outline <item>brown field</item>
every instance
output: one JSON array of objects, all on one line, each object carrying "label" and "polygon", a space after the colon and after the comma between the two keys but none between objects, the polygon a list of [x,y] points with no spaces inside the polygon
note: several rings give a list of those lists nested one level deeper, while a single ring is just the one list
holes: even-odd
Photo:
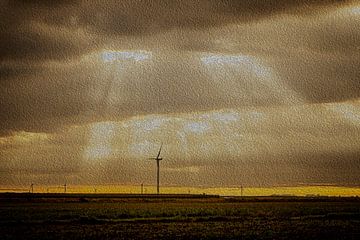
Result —
[{"label": "brown field", "polygon": [[226,198],[217,196],[187,195],[143,195],[47,194],[0,194],[0,229],[1,239],[360,239],[360,200],[356,198],[311,198],[289,197],[264,197]]}]

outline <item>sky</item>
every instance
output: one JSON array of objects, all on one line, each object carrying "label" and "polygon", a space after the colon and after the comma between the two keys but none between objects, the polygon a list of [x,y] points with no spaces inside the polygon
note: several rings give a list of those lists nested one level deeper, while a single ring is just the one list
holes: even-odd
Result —
[{"label": "sky", "polygon": [[159,1],[155,0],[91,1],[42,1],[0,0],[0,186],[24,186],[32,182],[38,185],[54,185],[66,182],[75,185],[101,185],[108,184],[131,185],[156,183],[156,163],[147,158],[155,157],[162,142],[161,184],[165,186],[220,187],[248,186],[254,187],[309,186],[317,185],[355,187],[360,186],[360,1],[324,0],[269,0],[265,1],[207,0],[194,1],[188,0]]}]

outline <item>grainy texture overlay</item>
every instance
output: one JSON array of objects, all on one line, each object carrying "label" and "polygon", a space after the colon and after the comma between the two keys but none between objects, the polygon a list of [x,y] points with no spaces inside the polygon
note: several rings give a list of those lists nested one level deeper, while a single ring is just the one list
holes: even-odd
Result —
[{"label": "grainy texture overlay", "polygon": [[32,182],[34,191],[46,191],[46,186],[69,186],[122,185],[148,185],[156,185],[156,162],[146,160],[155,157],[161,144],[160,182],[161,186],[194,187],[263,187],[328,185],[343,187],[358,187],[360,182],[360,1],[321,0],[255,0],[148,1],[144,0],[103,1],[39,1],[1,0],[0,6],[0,184],[2,189],[28,189]]}]

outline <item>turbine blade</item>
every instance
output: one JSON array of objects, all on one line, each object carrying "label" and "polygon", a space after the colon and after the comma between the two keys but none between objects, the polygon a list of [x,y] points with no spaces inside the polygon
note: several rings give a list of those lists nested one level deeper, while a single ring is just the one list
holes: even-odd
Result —
[{"label": "turbine blade", "polygon": [[158,159],[160,155],[163,143],[162,145],[162,142],[157,156],[156,159]]}]

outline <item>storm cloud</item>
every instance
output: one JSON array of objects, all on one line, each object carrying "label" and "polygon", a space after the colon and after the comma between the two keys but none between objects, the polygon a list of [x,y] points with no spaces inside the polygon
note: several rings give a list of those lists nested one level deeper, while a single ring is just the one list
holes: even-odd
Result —
[{"label": "storm cloud", "polygon": [[[146,165],[127,161],[146,155],[141,148],[150,151],[163,133],[168,142],[169,154],[174,158],[164,170],[169,184],[204,184],[209,177],[216,179],[225,171],[233,171],[233,177],[223,181],[223,185],[237,184],[242,181],[252,185],[269,185],[318,182],[351,185],[359,185],[359,168],[354,167],[358,158],[360,80],[360,6],[358,1],[321,0],[286,1],[211,1],[96,1],[18,1],[0,1],[0,122],[1,180],[12,182],[12,176],[57,174],[61,178],[67,174],[74,176],[79,181],[140,182],[134,171],[139,167],[145,170]],[[118,140],[105,150],[101,147],[102,138],[94,133],[94,126],[110,123],[111,128],[120,128],[113,138]],[[88,165],[86,154],[97,156],[93,151],[110,151],[112,156],[102,156],[107,161],[101,165]],[[250,181],[253,175],[235,179],[245,167],[248,173],[262,172],[256,180]],[[273,178],[261,178],[267,171],[273,172]],[[110,178],[101,180],[99,171]],[[211,154],[199,149],[212,149]],[[115,169],[116,162],[122,162]],[[116,171],[124,173],[119,177]],[[141,133],[138,137],[137,127]]]}]

